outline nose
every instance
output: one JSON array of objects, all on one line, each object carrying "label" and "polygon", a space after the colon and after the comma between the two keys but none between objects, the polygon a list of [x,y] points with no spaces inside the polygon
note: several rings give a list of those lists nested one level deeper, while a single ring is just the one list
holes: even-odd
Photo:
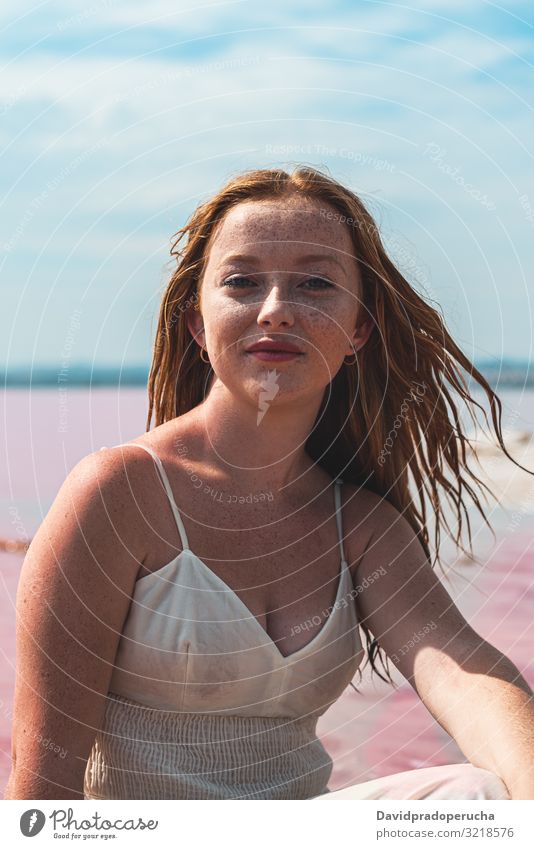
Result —
[{"label": "nose", "polygon": [[261,303],[257,318],[257,323],[261,326],[269,326],[273,327],[281,325],[291,326],[294,322],[292,303],[282,296],[278,287],[272,286],[265,298]]}]

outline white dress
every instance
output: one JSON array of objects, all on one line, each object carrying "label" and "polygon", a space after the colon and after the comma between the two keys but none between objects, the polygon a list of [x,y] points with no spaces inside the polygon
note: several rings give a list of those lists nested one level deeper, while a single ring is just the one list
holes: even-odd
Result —
[{"label": "white dress", "polygon": [[[236,593],[189,549],[186,532],[162,462],[154,451],[137,443],[128,443],[149,452],[156,463],[175,518],[183,550],[161,569],[137,580],[114,663],[103,726],[97,733],[87,765],[84,782],[84,799],[293,799],[394,798],[507,798],[505,785],[493,774],[465,764],[419,770],[388,777],[331,793],[326,788],[334,764],[316,734],[317,721],[350,684],[364,657],[357,618],[351,574],[344,556],[341,514],[341,478],[334,482],[335,507],[340,549],[340,571],[335,605],[324,612],[322,629],[302,648],[285,657]],[[462,779],[464,790],[476,795],[438,795],[459,791]],[[390,792],[423,794],[397,796]]]}]

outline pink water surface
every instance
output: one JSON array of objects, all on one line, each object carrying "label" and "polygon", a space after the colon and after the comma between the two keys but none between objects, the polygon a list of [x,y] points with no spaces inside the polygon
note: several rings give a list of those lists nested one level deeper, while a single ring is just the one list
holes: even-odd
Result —
[{"label": "pink water surface", "polygon": [[[10,390],[1,397],[5,433],[0,466],[0,537],[20,538],[32,535],[48,509],[68,471],[82,457],[104,445],[114,445],[139,435],[145,430],[146,395],[143,389],[70,389],[61,398],[55,389]],[[319,721],[318,732],[335,763],[329,789],[413,768],[465,761],[461,751],[426,709],[417,695],[390,664],[400,688],[396,690],[365,674],[361,685],[357,675],[354,682],[362,691],[359,695],[350,687]],[[534,623],[532,615],[534,596],[534,517],[523,509],[520,522],[510,526],[507,514],[494,510],[491,517],[499,536],[497,545],[475,519],[475,549],[482,565],[455,558],[451,549],[446,556],[457,574],[452,588],[447,586],[458,606],[478,633],[509,656],[529,682],[534,687]],[[3,599],[0,632],[2,659],[0,675],[0,789],[4,788],[10,769],[10,737],[15,666],[15,594],[23,555],[0,553],[0,575]]]}]

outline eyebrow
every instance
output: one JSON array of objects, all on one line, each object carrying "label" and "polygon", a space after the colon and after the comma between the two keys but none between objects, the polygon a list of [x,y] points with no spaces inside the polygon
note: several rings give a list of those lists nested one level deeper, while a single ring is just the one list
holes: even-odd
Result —
[{"label": "eyebrow", "polygon": [[[299,262],[311,262],[320,261],[334,263],[345,273],[345,269],[339,260],[335,257],[329,254],[319,254],[315,253],[299,257]],[[229,264],[236,261],[246,262],[257,265],[260,264],[260,260],[257,256],[237,253],[226,256],[219,265],[219,268],[225,264]]]}]

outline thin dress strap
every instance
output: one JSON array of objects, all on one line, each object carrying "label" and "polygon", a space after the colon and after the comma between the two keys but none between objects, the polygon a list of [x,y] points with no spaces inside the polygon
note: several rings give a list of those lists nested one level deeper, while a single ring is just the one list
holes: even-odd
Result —
[{"label": "thin dress strap", "polygon": [[178,508],[175,502],[166,471],[160,458],[154,450],[146,446],[139,443],[124,443],[120,446],[135,447],[141,448],[149,453],[154,460],[169,500],[170,504],[177,526],[181,541],[182,547],[184,550],[189,548],[188,540],[184,525]]},{"label": "thin dress strap", "polygon": [[341,507],[341,486],[343,482],[342,478],[335,479],[335,495],[336,517],[341,557],[342,566],[345,567],[348,565],[345,557],[343,542],[342,514]]}]

